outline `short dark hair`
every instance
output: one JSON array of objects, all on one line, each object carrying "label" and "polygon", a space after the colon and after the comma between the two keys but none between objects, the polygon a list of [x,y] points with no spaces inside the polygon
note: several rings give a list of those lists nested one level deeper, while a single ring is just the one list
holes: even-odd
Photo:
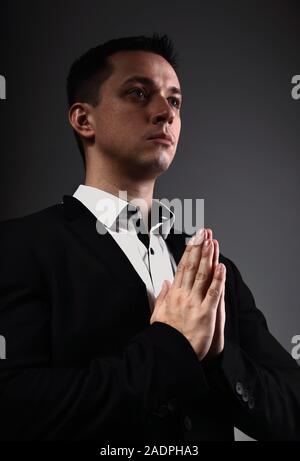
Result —
[{"label": "short dark hair", "polygon": [[[126,37],[114,39],[92,48],[76,60],[71,67],[67,79],[67,89],[68,103],[70,108],[75,102],[86,102],[96,107],[99,102],[99,91],[100,85],[113,73],[113,67],[107,62],[107,58],[115,53],[122,51],[135,50],[152,52],[160,55],[166,59],[172,67],[176,70],[178,66],[178,61],[177,52],[175,51],[173,41],[166,35],[161,35],[154,33],[151,37],[141,36]],[[74,130],[75,137],[85,166],[85,156],[82,139]]]}]

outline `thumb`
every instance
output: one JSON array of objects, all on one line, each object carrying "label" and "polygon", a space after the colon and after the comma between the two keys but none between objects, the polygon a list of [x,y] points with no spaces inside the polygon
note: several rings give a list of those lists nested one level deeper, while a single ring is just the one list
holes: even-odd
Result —
[{"label": "thumb", "polygon": [[169,289],[169,284],[170,282],[166,280],[164,280],[161,290],[159,294],[156,299],[156,302],[159,303],[163,301]]},{"label": "thumb", "polygon": [[161,290],[159,294],[156,299],[154,308],[150,320],[150,324],[151,324],[156,321],[160,321],[156,319],[158,319],[160,318],[159,314],[163,306],[163,302],[168,291],[170,282],[164,280]]}]

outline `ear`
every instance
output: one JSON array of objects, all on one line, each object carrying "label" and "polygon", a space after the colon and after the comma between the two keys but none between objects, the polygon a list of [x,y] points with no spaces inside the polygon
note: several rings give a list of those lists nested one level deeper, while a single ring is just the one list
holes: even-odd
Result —
[{"label": "ear", "polygon": [[79,135],[87,140],[93,138],[95,134],[92,122],[92,118],[89,104],[85,103],[74,103],[69,110],[69,121],[73,128]]}]

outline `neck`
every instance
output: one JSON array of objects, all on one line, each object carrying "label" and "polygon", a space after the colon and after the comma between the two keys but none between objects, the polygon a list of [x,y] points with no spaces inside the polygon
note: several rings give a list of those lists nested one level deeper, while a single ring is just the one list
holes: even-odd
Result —
[{"label": "neck", "polygon": [[[104,164],[101,161],[101,164],[91,164],[87,163],[86,168],[85,180],[84,184],[93,187],[98,188],[118,197],[123,198],[129,202],[132,202],[140,207],[144,221],[150,223],[149,215],[152,207],[153,192],[155,183],[154,179],[137,179],[124,174],[118,166],[109,164],[109,163]],[[123,196],[125,190],[127,196]],[[123,191],[122,196],[120,191]]]}]

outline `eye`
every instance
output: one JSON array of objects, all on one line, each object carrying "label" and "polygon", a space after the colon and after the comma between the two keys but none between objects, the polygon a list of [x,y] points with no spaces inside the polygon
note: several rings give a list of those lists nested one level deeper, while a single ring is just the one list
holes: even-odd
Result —
[{"label": "eye", "polygon": [[171,97],[170,99],[173,106],[174,107],[178,109],[181,107],[181,100],[175,97]]},{"label": "eye", "polygon": [[[127,93],[132,94],[133,94],[137,95],[139,99],[143,99],[147,96],[145,91],[142,89],[137,87],[132,89]],[[142,98],[141,96],[142,94]]]}]

